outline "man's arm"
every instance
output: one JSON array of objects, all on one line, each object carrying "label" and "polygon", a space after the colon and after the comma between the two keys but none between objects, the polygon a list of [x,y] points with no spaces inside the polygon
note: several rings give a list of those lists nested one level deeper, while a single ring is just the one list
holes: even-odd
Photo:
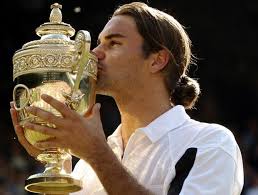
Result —
[{"label": "man's arm", "polygon": [[93,159],[88,160],[88,162],[94,170],[101,182],[105,189],[109,195],[115,195],[119,194],[128,195],[154,195],[150,191],[143,186],[139,184],[137,180],[127,171],[119,161],[111,149],[108,145],[101,147],[96,155]]}]

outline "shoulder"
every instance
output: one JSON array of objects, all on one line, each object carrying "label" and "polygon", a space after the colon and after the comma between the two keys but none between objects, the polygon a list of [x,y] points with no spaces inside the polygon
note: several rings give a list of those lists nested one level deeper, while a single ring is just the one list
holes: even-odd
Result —
[{"label": "shoulder", "polygon": [[176,129],[169,132],[169,149],[171,160],[174,165],[168,175],[168,181],[172,181],[174,182],[180,180],[181,176],[184,175],[185,181],[183,185],[182,192],[184,194],[193,194],[193,190],[199,194],[205,194],[206,190],[214,189],[219,194],[240,194],[243,184],[243,169],[242,156],[234,135],[229,129],[222,125],[218,124],[200,122],[190,119],[183,124],[183,125]]},{"label": "shoulder", "polygon": [[198,146],[199,148],[203,147],[208,148],[206,147],[211,147],[220,148],[227,151],[228,150],[229,150],[233,147],[234,149],[237,145],[237,143],[234,135],[231,130],[222,125],[213,123],[201,123],[202,128],[198,131],[198,133],[192,143],[194,145]]},{"label": "shoulder", "polygon": [[217,149],[229,154],[230,156],[235,157],[239,151],[239,148],[234,135],[231,130],[222,125],[213,123],[209,123],[201,122],[190,119],[180,127],[169,133],[170,146],[171,150],[176,151],[182,151],[183,154],[188,148],[197,148],[198,151],[211,149]]},{"label": "shoulder", "polygon": [[191,136],[191,141],[194,143],[198,143],[206,147],[215,146],[225,146],[229,144],[236,144],[236,141],[234,136],[231,130],[224,126],[220,124],[212,123],[208,123],[196,121],[192,119],[189,119],[182,127],[177,130],[182,132],[183,135],[184,133],[186,137]]}]

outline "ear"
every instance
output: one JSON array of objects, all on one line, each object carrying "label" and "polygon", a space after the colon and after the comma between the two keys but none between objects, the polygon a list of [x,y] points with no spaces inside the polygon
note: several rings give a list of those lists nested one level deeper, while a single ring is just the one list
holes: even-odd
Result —
[{"label": "ear", "polygon": [[169,60],[169,51],[165,50],[167,49],[163,49],[157,52],[158,53],[153,54],[153,62],[151,63],[149,69],[150,67],[150,72],[153,73],[159,72],[161,70],[166,66]]}]

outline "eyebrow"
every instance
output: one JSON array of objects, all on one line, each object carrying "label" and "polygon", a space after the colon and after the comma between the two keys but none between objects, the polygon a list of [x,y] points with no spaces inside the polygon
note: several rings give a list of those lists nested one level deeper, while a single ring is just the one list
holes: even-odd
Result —
[{"label": "eyebrow", "polygon": [[[118,33],[112,33],[114,34],[110,34],[104,37],[104,39],[109,40],[113,38],[123,38],[127,37],[123,35]],[[98,38],[97,43],[98,44],[100,44],[100,38]]]}]

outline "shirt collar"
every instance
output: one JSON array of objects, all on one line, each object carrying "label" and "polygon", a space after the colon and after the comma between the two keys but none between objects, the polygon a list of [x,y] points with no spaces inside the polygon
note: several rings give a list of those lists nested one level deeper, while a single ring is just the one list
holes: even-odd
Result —
[{"label": "shirt collar", "polygon": [[[170,131],[177,128],[183,124],[186,120],[190,119],[183,106],[181,105],[177,105],[161,115],[145,127],[137,129],[136,131],[140,131],[144,133],[152,142],[153,143],[157,142],[158,140]],[[121,127],[121,123],[117,128],[113,133],[113,134],[109,136],[107,140],[110,144],[114,143],[122,147],[123,142],[122,144]]]},{"label": "shirt collar", "polygon": [[123,145],[122,137],[121,132],[121,126],[123,125],[119,124],[115,131],[110,135],[109,135],[107,139],[108,143],[113,144],[114,144],[118,145],[122,147]]},{"label": "shirt collar", "polygon": [[166,112],[161,115],[144,128],[140,128],[141,131],[145,133],[148,138],[154,143],[170,131],[177,128],[183,124],[186,120],[190,119],[190,118],[187,114],[183,106],[182,105],[178,105],[176,106],[175,106]]}]

